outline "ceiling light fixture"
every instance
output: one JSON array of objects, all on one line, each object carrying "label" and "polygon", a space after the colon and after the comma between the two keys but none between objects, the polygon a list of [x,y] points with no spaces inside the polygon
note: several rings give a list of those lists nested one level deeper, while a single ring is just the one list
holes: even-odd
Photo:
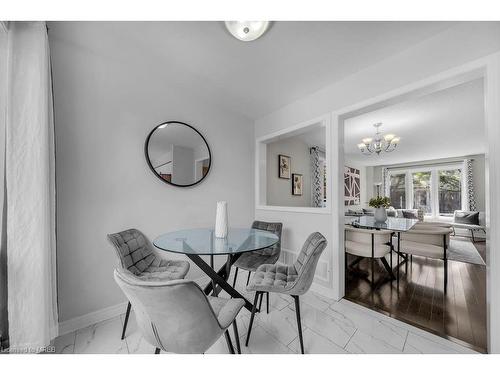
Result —
[{"label": "ceiling light fixture", "polygon": [[379,129],[382,125],[382,123],[377,123],[373,125],[376,129],[376,133],[374,138],[366,138],[362,139],[362,143],[358,144],[358,148],[359,148],[362,154],[367,155],[374,154],[380,155],[381,152],[390,152],[394,151],[399,143],[400,139],[393,134],[387,134],[383,136],[380,133]]},{"label": "ceiling light fixture", "polygon": [[268,29],[270,25],[271,21],[224,21],[225,25],[228,31],[236,38],[241,41],[252,41],[257,39],[263,35]]}]

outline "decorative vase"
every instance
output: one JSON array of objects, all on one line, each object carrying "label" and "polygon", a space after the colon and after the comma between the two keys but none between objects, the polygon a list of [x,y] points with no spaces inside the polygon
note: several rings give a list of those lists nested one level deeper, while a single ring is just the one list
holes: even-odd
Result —
[{"label": "decorative vase", "polygon": [[374,214],[374,218],[376,222],[385,222],[387,219],[387,213],[385,208],[383,207],[377,207],[379,208],[375,208]]},{"label": "decorative vase", "polygon": [[226,238],[228,231],[228,222],[227,205],[227,201],[217,202],[216,218],[215,229],[215,238]]}]

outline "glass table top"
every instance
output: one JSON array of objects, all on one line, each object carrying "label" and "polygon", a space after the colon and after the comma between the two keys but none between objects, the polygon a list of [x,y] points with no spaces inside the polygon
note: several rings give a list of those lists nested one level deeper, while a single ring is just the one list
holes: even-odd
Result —
[{"label": "glass table top", "polygon": [[373,229],[383,229],[392,230],[396,232],[404,232],[409,230],[419,221],[415,219],[388,217],[386,222],[376,222],[373,216],[361,216],[359,217],[345,217],[345,224],[355,227]]},{"label": "glass table top", "polygon": [[202,228],[197,229],[189,229],[172,232],[161,235],[152,242],[157,249],[178,253],[201,255],[224,255],[242,253],[267,248],[277,243],[279,239],[277,235],[267,231],[248,228],[229,228],[227,238],[215,238],[214,229]]}]

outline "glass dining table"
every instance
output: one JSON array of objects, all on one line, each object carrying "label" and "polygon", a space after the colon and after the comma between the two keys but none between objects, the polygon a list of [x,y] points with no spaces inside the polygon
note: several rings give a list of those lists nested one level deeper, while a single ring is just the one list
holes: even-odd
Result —
[{"label": "glass dining table", "polygon": [[[195,229],[186,229],[163,234],[153,240],[153,245],[160,250],[176,253],[184,254],[190,259],[212,280],[204,289],[206,295],[212,294],[217,295],[221,289],[225,291],[232,297],[244,299],[246,308],[252,312],[252,304],[227,282],[230,273],[231,267],[243,253],[260,250],[272,246],[278,242],[279,238],[274,234],[267,231],[249,228],[229,228],[227,238],[219,238],[215,237],[214,229],[208,228],[197,228]],[[218,270],[214,270],[214,256],[226,256],[226,263]],[[201,256],[210,256],[210,264],[204,261]]]}]

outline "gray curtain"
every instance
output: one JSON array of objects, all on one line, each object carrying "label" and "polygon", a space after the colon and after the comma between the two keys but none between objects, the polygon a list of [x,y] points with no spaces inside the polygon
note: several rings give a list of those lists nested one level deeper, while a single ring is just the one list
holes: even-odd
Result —
[{"label": "gray curtain", "polygon": [[476,211],[477,208],[475,196],[475,192],[473,180],[473,171],[472,167],[473,159],[464,159],[464,170],[466,194],[466,210],[472,211]]},{"label": "gray curtain", "polygon": [[311,170],[311,175],[312,207],[321,207],[323,198],[322,195],[322,185],[320,165],[319,156],[319,151],[317,147],[310,148]]},{"label": "gray curtain", "polygon": [[380,191],[381,196],[389,196],[389,189],[390,183],[388,179],[388,170],[386,167],[382,167],[382,186],[381,193]]}]

